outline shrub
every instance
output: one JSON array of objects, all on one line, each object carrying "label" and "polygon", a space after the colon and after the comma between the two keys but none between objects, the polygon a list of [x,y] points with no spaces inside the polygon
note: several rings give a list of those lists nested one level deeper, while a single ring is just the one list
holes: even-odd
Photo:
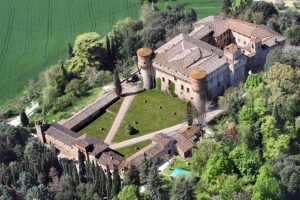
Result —
[{"label": "shrub", "polygon": [[135,129],[132,125],[128,124],[127,124],[125,128],[125,130],[126,134],[131,135],[135,134],[136,130]]},{"label": "shrub", "polygon": [[53,106],[52,110],[54,113],[60,111],[64,110],[65,109],[70,106],[72,106],[75,100],[75,97],[70,93],[65,95],[64,95],[58,98],[57,99],[54,103]]},{"label": "shrub", "polygon": [[113,74],[109,71],[105,71],[103,70],[99,72],[98,72],[96,81],[96,85],[101,87],[102,86],[103,86],[109,83],[113,82],[114,78]]},{"label": "shrub", "polygon": [[155,81],[156,85],[156,89],[161,90],[161,79],[160,78],[156,78],[156,83]]},{"label": "shrub", "polygon": [[82,80],[78,79],[74,79],[72,80],[71,80],[69,84],[66,87],[66,88],[65,92],[68,93],[74,93],[74,95],[78,97],[83,96],[86,94],[87,90],[87,88],[85,84]]},{"label": "shrub", "polygon": [[175,84],[171,82],[172,83],[169,83],[168,87],[168,91],[173,97],[177,97],[176,93],[175,92]]}]

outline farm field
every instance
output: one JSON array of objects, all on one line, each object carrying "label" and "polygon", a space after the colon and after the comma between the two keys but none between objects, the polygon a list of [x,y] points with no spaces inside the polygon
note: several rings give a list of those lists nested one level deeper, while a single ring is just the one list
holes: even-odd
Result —
[{"label": "farm field", "polygon": [[178,4],[182,4],[194,9],[195,10],[197,14],[197,18],[200,19],[210,15],[218,14],[220,12],[222,0],[175,0],[171,1],[159,2],[155,6],[159,9],[164,9],[168,6],[170,6],[172,7]]},{"label": "farm field", "polygon": [[124,19],[127,15],[137,20],[139,9],[139,0],[56,0],[46,0],[42,1],[28,0],[2,0],[0,11],[0,75],[0,105],[4,104],[8,99],[16,98],[21,93],[29,79],[34,79],[44,69],[54,64],[60,59],[65,59],[67,55],[67,45],[69,41],[73,44],[76,36],[85,32],[96,31],[103,37],[118,20]]}]

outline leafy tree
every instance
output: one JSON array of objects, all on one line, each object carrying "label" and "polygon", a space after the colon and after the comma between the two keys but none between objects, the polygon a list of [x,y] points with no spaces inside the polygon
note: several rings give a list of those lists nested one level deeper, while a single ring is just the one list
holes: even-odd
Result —
[{"label": "leafy tree", "polygon": [[282,199],[282,186],[280,182],[274,176],[274,170],[271,166],[265,165],[260,168],[258,177],[254,187],[253,195],[251,199],[253,200],[270,199],[274,200],[278,200]]},{"label": "leafy tree", "polygon": [[69,61],[68,70],[74,74],[76,76],[81,75],[85,68],[89,67],[93,67],[97,69],[100,69],[101,63],[101,55],[104,52],[100,41],[100,37],[97,33],[93,32],[89,33],[85,33],[76,37],[73,51],[74,55]]},{"label": "leafy tree", "polygon": [[87,90],[86,86],[82,80],[78,79],[75,79],[71,80],[69,84],[66,87],[66,92],[69,93],[74,93],[75,96],[80,97],[85,95]]},{"label": "leafy tree", "polygon": [[193,185],[189,179],[185,176],[181,176],[176,178],[174,183],[172,187],[170,200],[179,200],[177,199],[186,200],[195,200],[196,198],[194,192]]},{"label": "leafy tree", "polygon": [[38,185],[40,186],[35,186],[29,189],[26,196],[26,200],[31,200],[35,199],[42,200],[49,200],[54,199],[53,196],[48,189],[48,188],[43,185]]},{"label": "leafy tree", "polygon": [[33,166],[37,166],[41,163],[39,163],[40,159],[39,157],[44,151],[45,153],[44,148],[41,143],[37,140],[31,140],[26,146],[24,151],[24,155],[27,160],[30,161],[31,165]]},{"label": "leafy tree", "polygon": [[245,83],[244,82],[244,87],[247,89],[249,89],[257,87],[263,80],[259,74],[250,74],[247,79]]},{"label": "leafy tree", "polygon": [[122,93],[122,87],[121,82],[119,76],[118,70],[115,70],[114,74],[115,72],[115,80],[114,78],[115,85],[114,83],[115,87],[115,91],[118,96],[120,96]]},{"label": "leafy tree", "polygon": [[152,164],[151,160],[146,158],[146,155],[143,160],[143,162],[140,167],[139,169],[140,173],[140,179],[142,183],[146,183],[148,179]]},{"label": "leafy tree", "polygon": [[136,200],[140,199],[137,197],[139,197],[138,192],[138,187],[134,185],[128,185],[124,187],[123,187],[122,191],[118,194],[117,198],[114,198],[114,200]]},{"label": "leafy tree", "polygon": [[114,77],[112,73],[110,71],[106,71],[102,70],[101,71],[97,73],[97,76],[95,84],[98,86],[103,86],[114,81]]},{"label": "leafy tree", "polygon": [[292,26],[288,28],[285,32],[285,35],[290,44],[293,45],[299,46],[300,44],[300,25],[292,25]]},{"label": "leafy tree", "polygon": [[123,187],[127,185],[131,185],[140,186],[140,180],[139,171],[136,166],[132,165],[127,169],[125,171],[124,178],[122,184]]},{"label": "leafy tree", "polygon": [[29,124],[29,120],[24,109],[23,108],[20,114],[20,119],[22,126],[27,127]]}]

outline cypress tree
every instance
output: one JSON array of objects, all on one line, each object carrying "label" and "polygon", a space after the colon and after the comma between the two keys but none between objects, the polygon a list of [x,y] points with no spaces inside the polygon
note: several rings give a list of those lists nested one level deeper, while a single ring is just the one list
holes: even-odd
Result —
[{"label": "cypress tree", "polygon": [[22,109],[22,110],[20,114],[20,119],[22,126],[27,127],[29,124],[29,120],[26,114],[25,109]]},{"label": "cypress tree", "polygon": [[147,159],[145,156],[142,164],[140,167],[140,179],[142,183],[143,183],[147,182],[149,174],[149,173],[151,169],[152,164],[150,159]]},{"label": "cypress tree", "polygon": [[190,101],[187,103],[186,110],[187,108],[186,112],[186,116],[188,125],[191,126],[193,123],[193,107]]},{"label": "cypress tree", "polygon": [[122,187],[126,186],[127,185],[134,185],[139,187],[140,185],[139,171],[137,167],[133,165],[131,165],[125,172],[124,178],[122,183]]},{"label": "cypress tree", "polygon": [[115,83],[115,89],[116,95],[120,96],[122,93],[122,87],[121,82],[119,76],[118,70],[115,70],[115,81],[114,79]]},{"label": "cypress tree", "polygon": [[106,36],[106,47],[107,57],[110,62],[111,60],[111,54],[112,56],[111,51],[111,46],[110,41],[108,36]]},{"label": "cypress tree", "polygon": [[73,48],[71,44],[72,43],[68,43],[68,59],[72,59],[70,58],[74,57]]},{"label": "cypress tree", "polygon": [[121,190],[121,181],[118,168],[115,164],[114,166],[113,173],[112,182],[111,197],[117,196],[118,194]]},{"label": "cypress tree", "polygon": [[60,66],[62,71],[65,78],[69,83],[70,80],[70,76],[66,69],[62,60],[60,60],[59,63]]},{"label": "cypress tree", "polygon": [[100,167],[99,166],[99,170],[100,184],[100,190],[103,197],[105,196],[107,192],[106,191],[106,185],[107,179],[106,181],[106,176],[102,168]]},{"label": "cypress tree", "polygon": [[107,171],[107,180],[106,185],[107,199],[110,200],[112,196],[111,195],[112,182],[112,178],[111,175],[112,177],[110,170],[108,166],[106,167]]},{"label": "cypress tree", "polygon": [[86,181],[85,177],[86,173],[86,168],[84,160],[84,156],[82,152],[78,151],[78,155],[79,171],[79,178],[81,183],[85,183]]},{"label": "cypress tree", "polygon": [[148,181],[149,191],[149,200],[159,200],[170,199],[167,197],[167,193],[162,187],[162,183],[159,177],[158,172],[154,164],[153,164],[149,173]]}]

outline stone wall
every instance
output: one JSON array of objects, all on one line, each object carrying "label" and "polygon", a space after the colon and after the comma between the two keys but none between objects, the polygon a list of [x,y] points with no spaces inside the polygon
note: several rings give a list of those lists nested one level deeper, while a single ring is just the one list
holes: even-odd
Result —
[{"label": "stone wall", "polygon": [[62,142],[46,134],[45,136],[46,138],[46,143],[52,145],[54,145],[56,149],[58,149],[61,153],[65,155],[71,159],[78,159],[78,150],[77,148],[73,146],[69,146],[69,145]]}]

